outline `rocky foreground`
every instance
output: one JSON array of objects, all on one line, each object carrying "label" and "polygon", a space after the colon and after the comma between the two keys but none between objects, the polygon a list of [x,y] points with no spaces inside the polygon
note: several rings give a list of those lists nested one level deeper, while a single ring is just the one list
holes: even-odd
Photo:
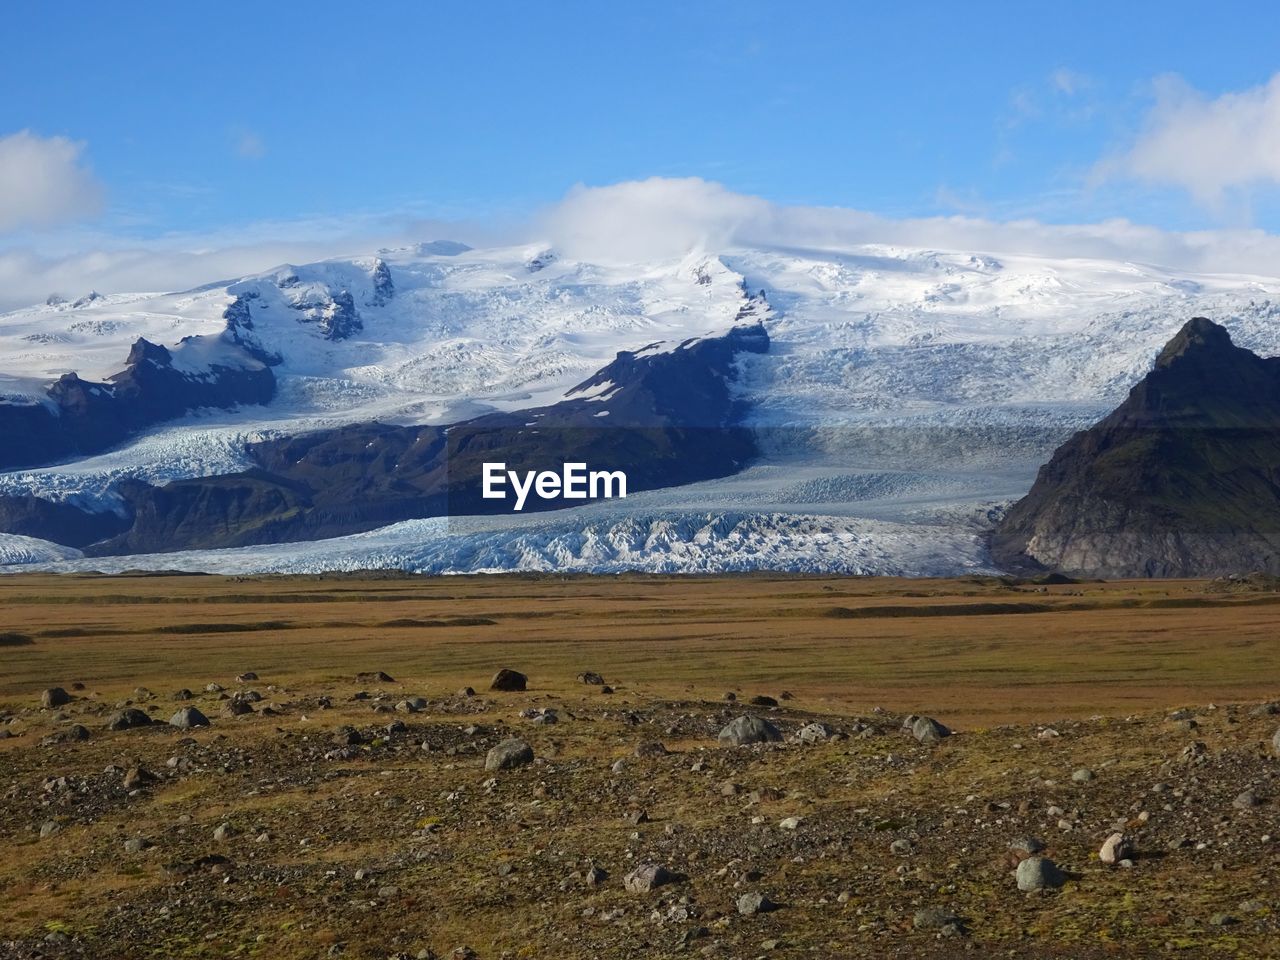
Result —
[{"label": "rocky foreground", "polygon": [[516,670],[503,670],[477,692],[424,690],[376,671],[321,684],[248,674],[217,679],[175,676],[174,690],[137,690],[123,702],[69,682],[0,709],[0,957],[356,957],[361,958],[944,957],[1280,956],[1279,705],[1210,706],[1154,715],[951,732],[942,718],[895,716],[869,707],[863,716],[824,715],[782,691],[706,691],[683,702],[655,702],[588,671],[573,696],[550,696]]}]

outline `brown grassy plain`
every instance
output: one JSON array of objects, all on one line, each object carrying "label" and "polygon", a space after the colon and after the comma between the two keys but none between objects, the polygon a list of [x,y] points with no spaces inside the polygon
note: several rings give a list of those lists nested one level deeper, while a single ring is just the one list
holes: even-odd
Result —
[{"label": "brown grassy plain", "polygon": [[479,685],[502,663],[527,672],[535,689],[564,691],[582,669],[600,670],[645,696],[719,698],[726,690],[789,691],[804,702],[834,712],[883,708],[936,714],[969,725],[1123,713],[1186,704],[1274,696],[1280,683],[1280,593],[1228,590],[1204,581],[1111,582],[1038,586],[993,580],[920,580],[748,576],[715,578],[506,576],[457,578],[99,577],[16,576],[0,579],[0,628],[33,637],[30,646],[0,648],[0,699],[26,697],[51,684],[81,681],[108,695],[122,695],[139,684],[156,687],[225,677],[247,670],[293,681],[349,676],[354,669],[382,669],[431,688]]}]

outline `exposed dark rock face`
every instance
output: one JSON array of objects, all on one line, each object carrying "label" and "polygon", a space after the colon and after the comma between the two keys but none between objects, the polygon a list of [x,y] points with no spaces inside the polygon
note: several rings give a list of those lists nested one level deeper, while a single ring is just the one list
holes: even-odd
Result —
[{"label": "exposed dark rock face", "polygon": [[86,382],[74,373],[64,374],[48,388],[46,403],[0,402],[0,435],[6,439],[0,446],[0,470],[46,464],[68,457],[97,453],[119,443],[147,426],[182,415],[193,409],[267,403],[275,393],[275,377],[264,363],[232,338],[219,343],[220,354],[228,363],[213,362],[197,373],[175,367],[169,349],[140,338],[130,351],[124,370],[103,383]]},{"label": "exposed dark rock face", "polygon": [[1133,388],[1122,405],[1093,427],[1070,438],[1041,470],[1030,493],[1010,510],[992,537],[995,561],[1009,567],[1035,565],[1080,575],[1112,577],[1216,576],[1260,570],[1280,574],[1280,358],[1264,359],[1233,345],[1226,330],[1202,317],[1189,321],[1159,354],[1152,371]]},{"label": "exposed dark rock face", "polygon": [[372,294],[369,303],[375,306],[385,305],[394,295],[395,289],[390,270],[385,261],[378,257],[371,272]]},{"label": "exposed dark rock face", "polygon": [[[724,336],[690,341],[671,351],[652,349],[620,353],[612,363],[569,393],[571,398],[544,408],[488,415],[448,427],[360,424],[254,445],[249,451],[261,469],[236,474],[174,482],[160,489],[136,482],[119,490],[132,507],[135,521],[127,531],[89,549],[98,555],[246,545],[347,535],[406,519],[460,513],[509,512],[512,504],[481,497],[482,463],[500,461],[516,471],[558,469],[564,462],[586,462],[594,468],[625,471],[629,493],[728,475],[738,471],[757,454],[753,434],[736,425],[743,411],[728,389],[739,353],[767,351],[769,339],[762,325],[736,327]],[[583,502],[530,500],[526,510],[568,507]]]},{"label": "exposed dark rock face", "polygon": [[131,519],[109,511],[97,513],[87,511],[70,504],[50,501],[28,494],[18,495],[0,495],[0,531],[39,538],[78,548],[119,534],[130,527]]}]

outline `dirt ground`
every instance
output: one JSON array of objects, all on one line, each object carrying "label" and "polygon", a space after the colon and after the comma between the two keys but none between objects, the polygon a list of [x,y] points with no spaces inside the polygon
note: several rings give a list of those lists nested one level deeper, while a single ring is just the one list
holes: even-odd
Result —
[{"label": "dirt ground", "polygon": [[[1280,853],[1274,734],[1280,722],[1280,596],[1272,582],[1061,583],[778,577],[17,577],[0,581],[0,957],[865,957],[1280,956]],[[1031,838],[1063,873],[1047,890],[1021,892],[1014,874]],[[741,715],[765,721],[780,740],[731,746],[717,735]],[[533,751],[516,766],[486,770],[490,750],[516,737]],[[953,732],[931,743],[903,730],[907,714],[934,717]],[[1099,848],[1116,831],[1125,835],[1126,866],[1102,864]],[[501,666],[527,674],[524,692],[488,689]],[[181,730],[167,721],[193,706],[210,724]],[[646,865],[667,871],[653,890],[636,877]],[[42,690],[62,687],[69,702],[42,707]],[[110,730],[132,708],[144,725]]]}]

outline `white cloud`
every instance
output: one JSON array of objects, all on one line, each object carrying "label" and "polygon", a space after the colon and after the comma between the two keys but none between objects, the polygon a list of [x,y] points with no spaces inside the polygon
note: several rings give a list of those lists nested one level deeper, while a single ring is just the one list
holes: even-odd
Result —
[{"label": "white cloud", "polygon": [[1072,96],[1091,85],[1090,78],[1083,74],[1065,67],[1060,67],[1051,72],[1049,79],[1049,84],[1054,91],[1068,97]]},{"label": "white cloud", "polygon": [[368,254],[379,248],[433,239],[457,239],[479,246],[497,243],[551,243],[562,255],[587,261],[621,263],[677,259],[696,251],[714,253],[742,246],[836,252],[871,243],[992,254],[1101,259],[1143,263],[1189,272],[1252,274],[1274,277],[1280,272],[1280,237],[1253,228],[1172,232],[1119,220],[1073,225],[1048,224],[1028,219],[1001,221],[971,215],[896,219],[847,208],[787,206],[730,191],[722,185],[698,179],[651,179],[600,187],[579,187],[526,223],[501,227],[372,216],[255,224],[211,234],[171,236],[141,243],[87,233],[61,236],[61,250],[0,249],[0,311],[40,301],[53,291],[73,298],[96,288],[102,293],[176,290],[265,270],[281,263]]},{"label": "white cloud", "polygon": [[1211,100],[1175,76],[1160,77],[1155,84],[1156,101],[1147,118],[1144,129],[1127,150],[1102,162],[1096,171],[1099,178],[1124,178],[1185,189],[1202,205],[1221,211],[1229,191],[1246,191],[1257,186],[1280,184],[1280,74],[1276,74],[1268,83],[1239,92],[1228,93]]},{"label": "white cloud", "polygon": [[67,232],[42,237],[41,245],[0,247],[0,312],[40,302],[54,293],[73,299],[94,290],[104,293],[176,291],[254,273],[285,263],[304,263],[332,257],[367,255],[379,248],[432,239],[455,239],[480,243],[488,234],[473,225],[375,216],[355,216],[339,219],[316,219],[252,224],[211,233],[170,235],[141,242],[97,233]]},{"label": "white cloud", "polygon": [[97,180],[82,162],[84,144],[59,136],[44,138],[25,130],[0,138],[0,233],[23,227],[45,227],[88,217],[97,213],[102,207],[102,189]]},{"label": "white cloud", "polygon": [[1280,267],[1280,237],[1255,229],[1172,232],[1116,219],[1091,224],[1055,225],[1032,220],[998,221],[971,216],[894,219],[848,208],[785,206],[731,192],[718,184],[695,179],[652,179],[601,187],[578,187],[536,222],[543,235],[570,257],[620,262],[678,257],[694,250],[714,251],[735,246],[785,247],[835,251],[872,243],[999,254],[1019,254],[1061,258],[1091,258],[1138,262],[1187,271],[1276,275]]}]

